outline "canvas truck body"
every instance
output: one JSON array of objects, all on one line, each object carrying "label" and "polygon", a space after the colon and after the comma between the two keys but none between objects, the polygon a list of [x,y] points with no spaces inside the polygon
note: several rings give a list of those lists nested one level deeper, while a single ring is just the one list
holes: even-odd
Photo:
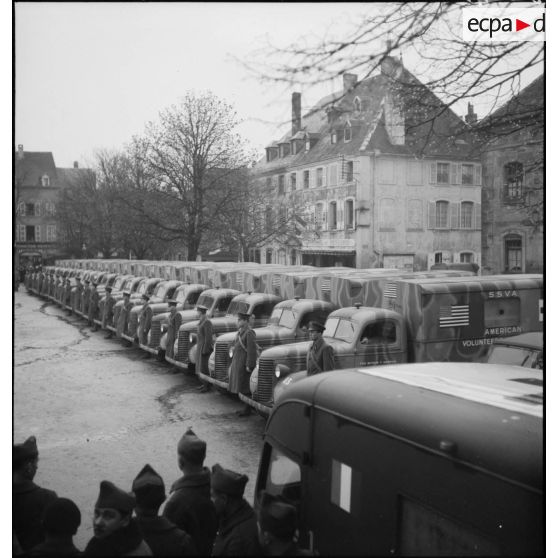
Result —
[{"label": "canvas truck body", "polygon": [[[276,304],[266,326],[254,329],[257,344],[263,349],[269,347],[309,339],[309,334],[307,328],[309,322],[315,320],[324,322],[326,318],[335,308],[333,304],[324,301],[308,299],[289,299]],[[231,349],[234,344],[236,332],[231,332],[219,336],[215,341],[213,354],[210,358],[209,367],[211,376],[203,376],[204,380],[215,384],[224,389],[228,389],[228,370],[232,360]]]},{"label": "canvas truck body", "polygon": [[[434,361],[457,362],[465,361],[482,362],[490,345],[495,338],[525,331],[538,331],[542,329],[540,306],[542,299],[542,276],[526,276],[448,277],[401,279],[393,280],[399,294],[394,300],[394,310],[371,307],[346,307],[332,313],[327,319],[324,340],[332,346],[337,368],[405,362],[430,362]],[[251,381],[252,397],[241,395],[241,399],[265,414],[273,405],[275,387],[280,390],[304,375],[285,380],[291,374],[305,370],[309,343],[297,343],[263,351]]]},{"label": "canvas truck body", "polygon": [[[165,356],[166,360],[177,367],[187,369],[189,368],[188,361],[189,339],[190,331],[186,328],[187,324],[198,320],[197,311],[193,309],[179,313],[181,314],[181,325],[174,341],[174,358]],[[202,305],[208,308],[207,317],[211,319],[225,316],[233,298],[241,293],[234,289],[217,289],[211,288],[202,292],[198,300],[197,304]],[[166,348],[167,339],[166,333],[161,340],[161,347]]]},{"label": "canvas truck body", "polygon": [[[167,298],[172,298],[176,290],[182,283],[176,280],[161,280],[156,286],[149,299],[149,306],[158,304],[161,312],[165,310],[164,306],[168,307],[166,301]],[[136,296],[130,298],[133,305],[129,312],[127,324],[122,334],[122,338],[132,342],[136,339],[140,313],[143,306],[143,298]]]},{"label": "canvas truck body", "polygon": [[[236,332],[238,328],[238,312],[254,315],[251,327],[258,328],[267,325],[274,308],[281,300],[279,296],[263,293],[241,293],[233,298],[224,316],[211,318],[214,336],[217,337],[228,332]],[[197,330],[199,319],[186,324],[180,329],[179,346],[181,355],[187,353],[187,361],[181,361],[184,368],[196,362],[197,340]],[[205,379],[207,375],[198,374]]]},{"label": "canvas truck body", "polygon": [[255,490],[256,496],[262,490],[287,499],[298,508],[300,547],[315,550],[320,555],[407,556],[462,556],[466,555],[535,556],[544,554],[543,371],[510,366],[469,363],[425,363],[354,369],[317,374],[294,384],[281,395],[267,422]]},{"label": "canvas truck body", "polygon": [[[161,350],[160,344],[162,336],[166,328],[162,327],[167,324],[170,313],[168,303],[158,303],[153,306],[151,319],[151,323],[145,344],[140,342],[140,347],[144,350],[157,356]],[[193,310],[202,292],[208,289],[208,285],[200,284],[181,283],[177,288],[172,298],[177,301],[177,305],[178,313]]]}]

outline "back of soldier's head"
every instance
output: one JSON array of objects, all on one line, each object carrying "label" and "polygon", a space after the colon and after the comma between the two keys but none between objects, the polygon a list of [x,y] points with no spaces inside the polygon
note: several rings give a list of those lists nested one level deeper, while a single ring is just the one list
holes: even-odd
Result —
[{"label": "back of soldier's head", "polygon": [[81,522],[81,515],[80,511],[76,505],[72,500],[65,498],[57,498],[50,503],[46,507],[43,514],[43,525],[45,530],[48,534],[62,536],[72,536],[76,534]]}]

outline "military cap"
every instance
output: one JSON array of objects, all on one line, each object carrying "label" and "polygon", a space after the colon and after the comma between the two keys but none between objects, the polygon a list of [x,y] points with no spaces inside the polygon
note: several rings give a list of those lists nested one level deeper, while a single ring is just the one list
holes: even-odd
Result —
[{"label": "military cap", "polygon": [[142,295],[142,299],[146,300],[146,301],[150,299],[148,298],[150,298],[148,294],[144,293]]},{"label": "military cap", "polygon": [[231,496],[242,497],[248,478],[246,475],[237,473],[231,470],[225,469],[218,464],[216,464],[212,467],[211,478],[211,487],[213,490],[227,494]]},{"label": "military cap", "polygon": [[319,322],[315,321],[310,321],[308,326],[308,330],[310,331],[314,330],[320,332],[320,333],[324,331],[325,330],[325,326]]},{"label": "military cap", "polygon": [[177,450],[178,454],[185,458],[189,462],[201,465],[205,459],[206,453],[206,442],[198,438],[191,428],[190,427],[178,442]]},{"label": "military cap", "polygon": [[167,298],[166,301],[169,305],[174,306],[176,306],[178,304],[177,300],[176,300],[172,298]]},{"label": "military cap", "polygon": [[106,288],[105,286],[105,291],[110,293],[111,291],[112,293],[112,287],[108,286]]},{"label": "military cap", "polygon": [[258,521],[262,530],[269,532],[279,538],[293,538],[296,529],[297,519],[297,510],[294,506],[286,502],[281,498],[262,491],[259,498]]},{"label": "military cap", "polygon": [[134,492],[139,489],[146,487],[155,486],[160,486],[164,489],[164,482],[161,476],[147,463],[141,470],[133,481],[132,488]]},{"label": "military cap", "polygon": [[104,480],[100,484],[100,491],[99,496],[95,505],[96,508],[109,508],[118,510],[125,513],[131,513],[135,506],[136,501],[134,495],[123,490],[115,486],[112,482]]},{"label": "military cap", "polygon": [[136,504],[140,507],[150,509],[158,509],[166,498],[164,482],[161,476],[147,463],[134,480],[132,485],[132,489],[136,497]]},{"label": "military cap", "polygon": [[94,281],[93,279],[92,284],[95,288],[98,284],[99,283],[95,280]]},{"label": "military cap", "polygon": [[123,291],[123,296],[131,297],[129,296],[131,296],[131,292],[129,291]]},{"label": "military cap", "polygon": [[86,284],[90,284],[90,280],[89,279],[85,279],[84,281]]},{"label": "military cap", "polygon": [[31,436],[21,444],[13,444],[13,462],[20,462],[38,457],[39,454],[35,436]]},{"label": "military cap", "polygon": [[43,513],[43,523],[45,530],[49,533],[63,535],[68,535],[72,536],[76,534],[81,522],[81,514],[79,509],[75,503],[71,500],[66,498],[57,498],[47,505]]},{"label": "military cap", "polygon": [[196,306],[196,309],[202,312],[202,313],[206,313],[208,310],[208,308],[204,305],[200,304]]},{"label": "military cap", "polygon": [[250,314],[242,312],[238,312],[237,314],[238,318],[244,319],[245,320],[249,320],[250,316]]}]

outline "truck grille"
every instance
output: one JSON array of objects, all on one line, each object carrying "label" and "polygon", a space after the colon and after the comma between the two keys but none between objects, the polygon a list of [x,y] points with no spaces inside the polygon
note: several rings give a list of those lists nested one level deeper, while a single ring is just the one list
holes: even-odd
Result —
[{"label": "truck grille", "polygon": [[176,356],[177,360],[181,362],[188,363],[189,361],[188,355],[190,347],[189,336],[190,332],[184,331],[179,331],[177,355]]},{"label": "truck grille", "polygon": [[151,333],[149,343],[149,347],[154,348],[158,348],[160,343],[161,335],[161,322],[156,322],[152,324],[150,332]]},{"label": "truck grille", "polygon": [[216,379],[223,381],[227,381],[228,377],[228,369],[230,365],[229,350],[229,343],[216,343],[215,348],[215,375]]},{"label": "truck grille", "polygon": [[254,400],[261,402],[267,402],[271,400],[274,374],[274,361],[270,359],[264,359],[260,358],[258,370],[258,382],[256,391],[253,396]]}]

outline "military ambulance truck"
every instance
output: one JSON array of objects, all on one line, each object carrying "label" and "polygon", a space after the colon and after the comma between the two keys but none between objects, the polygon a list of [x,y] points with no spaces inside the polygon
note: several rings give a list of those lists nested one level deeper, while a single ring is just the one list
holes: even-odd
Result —
[{"label": "military ambulance truck", "polygon": [[543,556],[545,545],[543,430],[543,371],[512,366],[478,363],[421,363],[350,369],[314,375],[296,383],[282,393],[267,422],[255,490],[256,501],[261,489],[292,502],[299,511],[299,546],[314,550],[321,556]]},{"label": "military ambulance truck", "polygon": [[[410,362],[446,361],[451,362],[468,361],[481,362],[495,339],[519,333],[543,330],[542,298],[543,280],[541,275],[429,278],[394,280],[397,296],[391,299],[392,309],[354,306],[339,309],[329,315],[324,333],[324,339],[333,349],[337,368]],[[251,380],[252,397],[240,395],[241,399],[263,413],[267,413],[273,404],[273,388],[291,374],[305,370],[309,342],[273,347],[262,352]],[[299,374],[287,380],[287,384],[299,379],[305,374]]]}]

